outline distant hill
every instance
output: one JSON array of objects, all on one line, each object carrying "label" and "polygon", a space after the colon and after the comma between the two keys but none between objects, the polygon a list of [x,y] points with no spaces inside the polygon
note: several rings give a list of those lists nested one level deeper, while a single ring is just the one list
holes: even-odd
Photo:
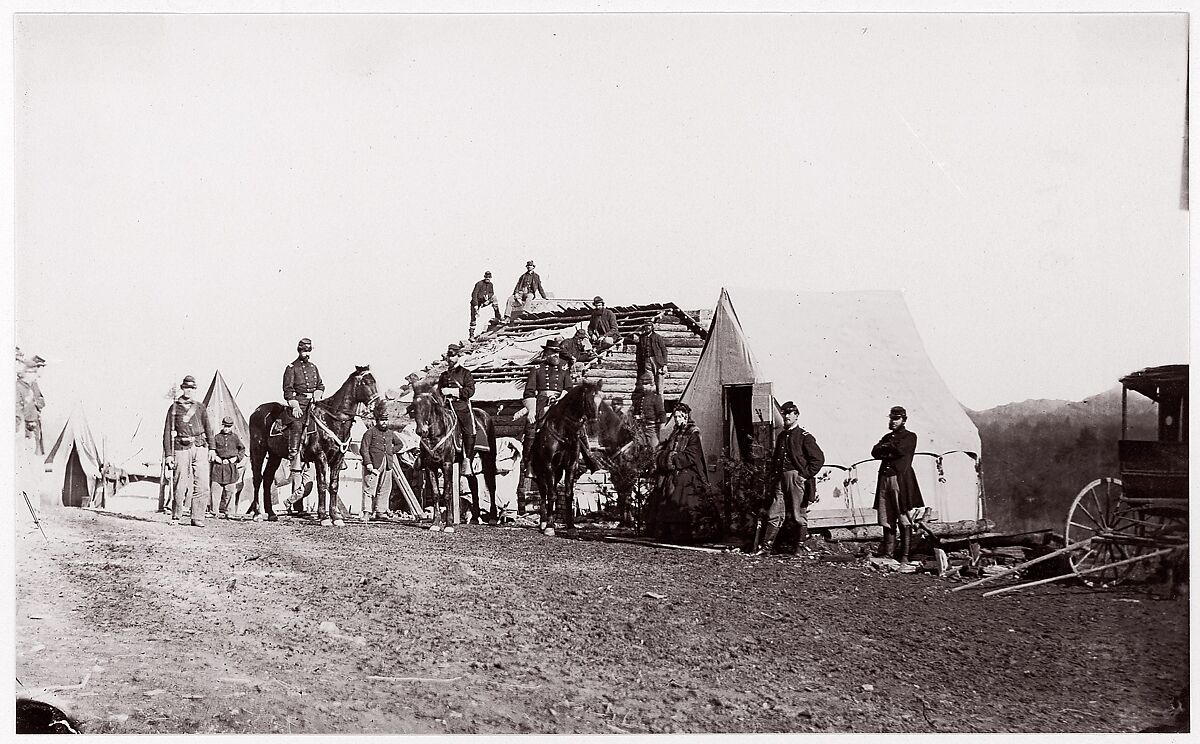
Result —
[{"label": "distant hill", "polygon": [[[1005,531],[1033,530],[1050,527],[1061,534],[1069,505],[1081,489],[1093,480],[1104,476],[1118,476],[1117,445],[1121,427],[1121,387],[1117,387],[1078,402],[1040,399],[1002,405],[982,411],[966,410],[981,434],[986,515]],[[1137,393],[1128,394],[1129,439],[1155,439],[1158,433],[1155,404]]]}]

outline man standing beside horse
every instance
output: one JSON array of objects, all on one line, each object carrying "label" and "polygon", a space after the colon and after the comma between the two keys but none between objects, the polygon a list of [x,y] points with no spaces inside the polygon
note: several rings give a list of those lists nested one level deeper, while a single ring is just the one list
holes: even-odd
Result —
[{"label": "man standing beside horse", "polygon": [[437,385],[443,396],[447,399],[457,418],[459,430],[462,436],[464,467],[469,467],[472,474],[478,469],[472,464],[475,453],[476,433],[475,422],[471,407],[471,399],[474,395],[475,385],[472,373],[460,364],[462,347],[456,343],[448,346],[446,357],[449,367],[439,375]]},{"label": "man standing beside horse", "polygon": [[178,399],[172,403],[167,412],[164,428],[164,458],[168,468],[174,471],[172,516],[170,524],[179,525],[185,501],[190,501],[190,518],[192,526],[203,527],[206,502],[210,495],[209,472],[211,455],[208,447],[213,438],[205,405],[192,397],[197,385],[193,376],[187,374],[181,384]]},{"label": "man standing beside horse", "polygon": [[324,385],[318,368],[309,360],[313,347],[310,339],[302,337],[297,346],[298,357],[284,369],[282,384],[284,399],[288,407],[284,422],[288,429],[287,433],[288,455],[291,465],[293,496],[302,492],[302,482],[303,470],[300,455],[300,443],[312,404],[324,396]]}]

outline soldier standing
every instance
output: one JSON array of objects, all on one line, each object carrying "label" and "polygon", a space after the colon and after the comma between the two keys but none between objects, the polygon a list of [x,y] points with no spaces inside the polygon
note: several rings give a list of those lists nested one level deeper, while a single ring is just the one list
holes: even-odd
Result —
[{"label": "soldier standing", "polygon": [[214,436],[213,451],[214,460],[210,471],[211,491],[211,501],[216,501],[220,495],[218,516],[222,519],[229,519],[228,510],[231,499],[241,480],[243,472],[238,463],[246,456],[246,447],[238,435],[233,429],[234,420],[230,415],[222,418],[222,429]]},{"label": "soldier standing", "polygon": [[878,522],[884,529],[884,540],[876,557],[894,557],[902,564],[908,563],[912,531],[912,524],[908,513],[914,508],[924,506],[919,484],[912,466],[917,444],[917,435],[906,428],[907,412],[903,406],[892,406],[888,416],[888,431],[872,449],[872,457],[881,461],[878,473],[874,507],[877,511]]},{"label": "soldier standing", "polygon": [[301,463],[300,445],[304,427],[312,404],[322,399],[324,392],[324,385],[317,367],[309,359],[313,347],[310,338],[301,338],[297,346],[298,357],[284,369],[282,385],[284,398],[289,408],[288,424],[288,457],[291,463],[293,498],[302,491],[303,469]]},{"label": "soldier standing", "polygon": [[460,364],[462,347],[457,344],[450,344],[447,351],[448,368],[439,375],[437,386],[455,412],[462,437],[464,462],[474,470],[472,463],[475,451],[476,429],[470,400],[475,390],[475,383],[471,372]]},{"label": "soldier standing", "polygon": [[815,477],[824,465],[825,457],[812,434],[800,427],[798,406],[791,400],[781,406],[785,427],[776,439],[771,472],[772,501],[767,511],[761,545],[756,547],[756,554],[769,554],[773,549],[776,538],[787,520],[796,521],[799,531],[798,540],[801,544],[808,539],[808,506],[816,502]]},{"label": "soldier standing", "polygon": [[181,383],[179,397],[168,409],[164,427],[164,457],[168,467],[174,470],[173,497],[171,524],[179,525],[185,501],[190,501],[190,519],[193,526],[204,527],[205,503],[209,495],[209,472],[210,452],[208,447],[212,437],[205,405],[192,397],[197,384],[193,376],[186,375]]},{"label": "soldier standing", "polygon": [[482,279],[475,283],[471,296],[470,311],[469,340],[474,341],[478,310],[491,305],[498,323],[501,319],[501,313],[495,295],[491,271],[485,271]]}]

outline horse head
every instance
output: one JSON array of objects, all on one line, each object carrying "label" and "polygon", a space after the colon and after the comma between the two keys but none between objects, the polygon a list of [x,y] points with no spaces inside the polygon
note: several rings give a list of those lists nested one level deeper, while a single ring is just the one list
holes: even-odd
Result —
[{"label": "horse head", "polygon": [[335,414],[339,418],[344,419],[356,415],[361,415],[359,407],[365,407],[369,412],[379,397],[378,387],[374,377],[369,369],[369,365],[357,366],[338,390],[324,401],[324,407]]},{"label": "horse head", "polygon": [[593,382],[589,381],[578,384],[571,392],[579,396],[579,412],[586,420],[595,421],[599,415],[602,404],[602,382]]},{"label": "horse head", "polygon": [[439,436],[442,432],[442,419],[446,404],[444,398],[436,388],[414,388],[413,402],[407,407],[407,414],[415,423],[417,434],[423,438]]}]

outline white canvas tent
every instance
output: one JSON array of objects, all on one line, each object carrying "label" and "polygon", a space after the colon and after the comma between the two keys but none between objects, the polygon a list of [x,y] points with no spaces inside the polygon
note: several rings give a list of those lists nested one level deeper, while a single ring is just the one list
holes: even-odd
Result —
[{"label": "white canvas tent", "polygon": [[220,431],[222,419],[226,416],[232,417],[234,421],[233,430],[247,447],[249,446],[249,431],[247,421],[237,405],[234,397],[218,369],[214,375],[203,400],[208,416],[210,428],[214,434]]},{"label": "white canvas tent", "polygon": [[89,427],[82,408],[77,407],[69,417],[45,460],[46,470],[52,472],[56,483],[61,480],[61,504],[67,506],[84,506],[90,504],[94,489],[101,476],[103,456]]},{"label": "white canvas tent", "polygon": [[977,430],[931,364],[901,293],[890,291],[823,292],[739,291],[736,312],[729,292],[723,289],[713,318],[709,339],[681,400],[691,406],[710,463],[717,461],[723,451],[739,457],[737,421],[771,422],[776,431],[783,425],[777,404],[791,399],[800,407],[800,424],[814,435],[826,456],[826,466],[818,477],[819,502],[810,511],[810,526],[817,527],[875,523],[873,504],[878,465],[869,455],[872,447],[887,430],[887,414],[892,405],[904,405],[909,413],[908,428],[918,434],[918,455],[913,462],[926,504],[934,507],[944,522],[982,517],[978,460],[981,445]]}]

